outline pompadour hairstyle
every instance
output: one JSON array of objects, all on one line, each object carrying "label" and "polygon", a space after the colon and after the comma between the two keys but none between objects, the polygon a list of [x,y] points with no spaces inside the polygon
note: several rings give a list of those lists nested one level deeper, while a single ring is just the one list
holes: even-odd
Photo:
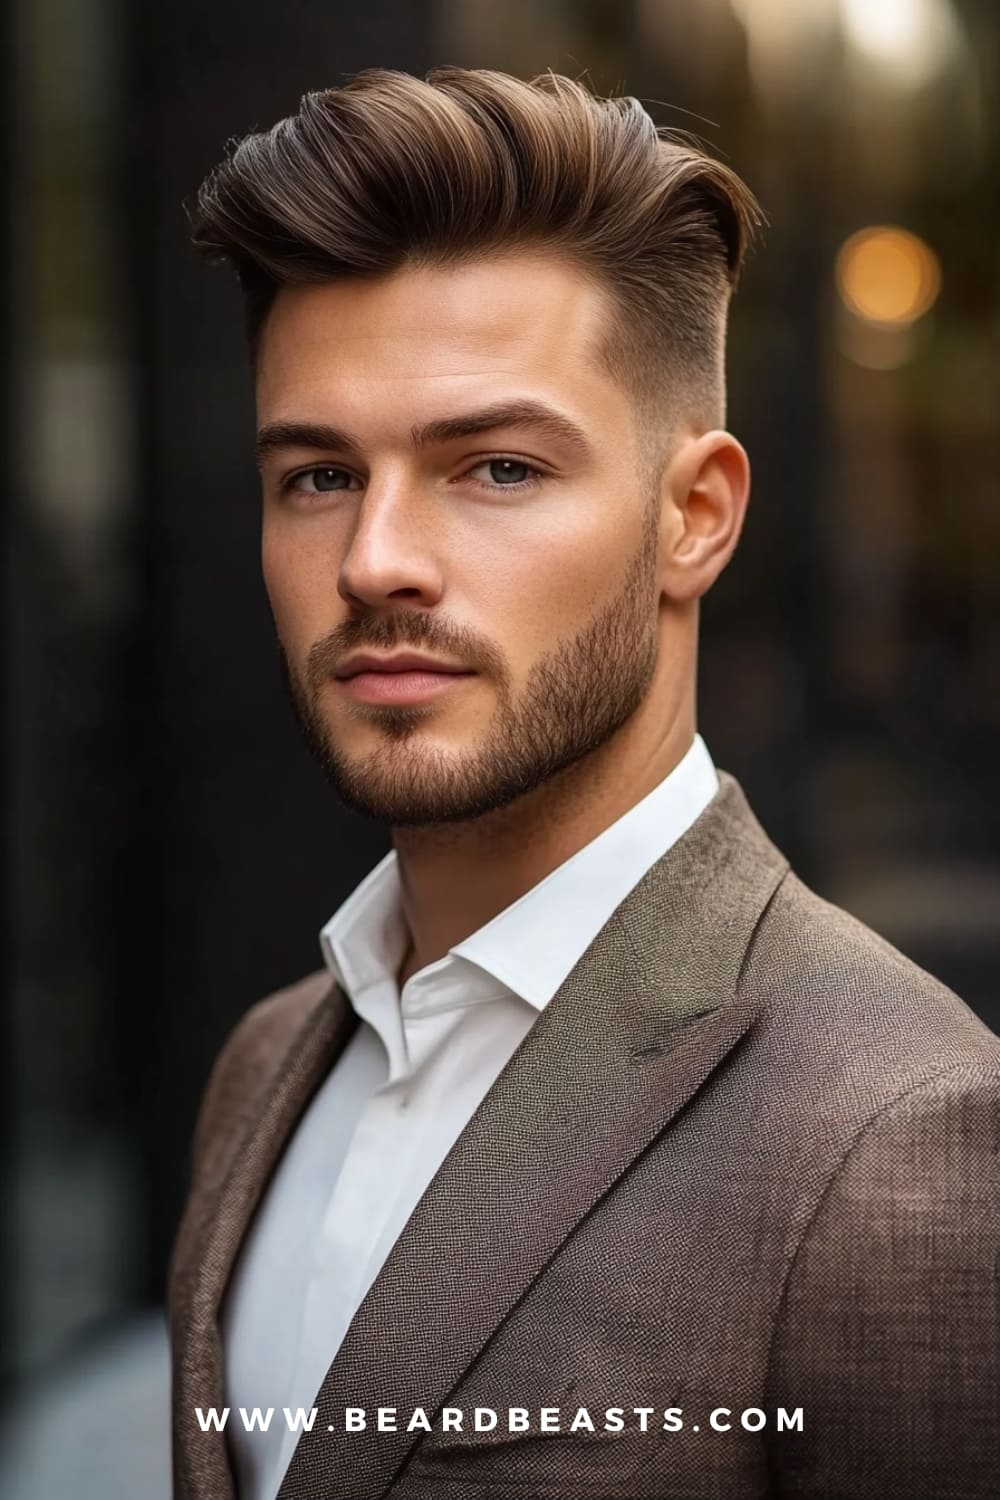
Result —
[{"label": "pompadour hairstyle", "polygon": [[494,70],[445,66],[422,78],[383,68],[365,69],[340,87],[304,94],[297,113],[234,143],[201,185],[189,214],[194,244],[203,255],[231,263],[242,286],[251,359],[256,365],[262,328],[276,294],[285,285],[384,275],[409,266],[460,264],[510,250],[533,250],[565,259],[608,294],[610,317],[598,360],[660,425],[679,409],[708,427],[725,420],[725,319],[748,246],[763,216],[751,191],[734,172],[673,131],[656,126],[636,97],[598,98],[575,80],[548,71],[527,82]]}]

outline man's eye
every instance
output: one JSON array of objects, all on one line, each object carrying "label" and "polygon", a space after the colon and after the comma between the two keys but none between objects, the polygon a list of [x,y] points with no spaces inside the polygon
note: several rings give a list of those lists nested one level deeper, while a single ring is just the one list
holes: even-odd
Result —
[{"label": "man's eye", "polygon": [[487,478],[476,481],[492,488],[519,489],[533,485],[541,476],[541,471],[525,461],[509,457],[495,457],[480,462],[467,472],[474,477],[478,469],[487,471]]},{"label": "man's eye", "polygon": [[310,493],[328,493],[348,488],[353,477],[345,470],[332,466],[318,466],[291,476],[286,484],[286,488]]}]

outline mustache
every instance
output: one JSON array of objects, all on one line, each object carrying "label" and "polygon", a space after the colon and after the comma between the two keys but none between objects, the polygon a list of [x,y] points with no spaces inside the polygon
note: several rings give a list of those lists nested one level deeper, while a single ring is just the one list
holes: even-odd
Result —
[{"label": "mustache", "polygon": [[505,660],[501,652],[490,642],[466,628],[443,626],[441,622],[420,611],[406,610],[389,615],[378,615],[344,622],[315,643],[309,650],[305,665],[307,680],[313,688],[331,676],[347,652],[368,648],[387,652],[401,646],[421,649],[460,662],[465,668],[503,679],[507,676]]}]

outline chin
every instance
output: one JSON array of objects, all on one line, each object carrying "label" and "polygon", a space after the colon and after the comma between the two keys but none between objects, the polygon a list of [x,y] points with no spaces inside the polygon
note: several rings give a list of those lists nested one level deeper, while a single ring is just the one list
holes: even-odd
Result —
[{"label": "chin", "polygon": [[437,757],[439,774],[435,776],[433,764],[403,766],[399,761],[394,767],[387,763],[392,758],[378,753],[376,766],[370,757],[366,763],[350,765],[341,762],[335,770],[328,765],[328,773],[342,801],[363,814],[397,827],[438,825],[473,821],[512,803],[526,789],[522,786],[478,775],[472,759],[462,761],[439,753]]}]

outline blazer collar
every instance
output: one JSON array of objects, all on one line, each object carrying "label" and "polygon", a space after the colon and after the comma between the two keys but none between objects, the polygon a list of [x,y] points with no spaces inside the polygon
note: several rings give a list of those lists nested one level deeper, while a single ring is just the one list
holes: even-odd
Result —
[{"label": "blazer collar", "polygon": [[420,1433],[342,1433],[345,1406],[437,1409],[576,1224],[675,1116],[753,1023],[755,1009],[734,999],[741,967],[761,913],[790,866],[765,835],[734,778],[722,771],[719,791],[702,815],[636,886],[594,939],[495,1082],[423,1195],[353,1321],[316,1399],[319,1413],[313,1433],[301,1436],[279,1492],[279,1500],[333,1500],[349,1487],[352,1500],[375,1500],[385,1494]]}]

